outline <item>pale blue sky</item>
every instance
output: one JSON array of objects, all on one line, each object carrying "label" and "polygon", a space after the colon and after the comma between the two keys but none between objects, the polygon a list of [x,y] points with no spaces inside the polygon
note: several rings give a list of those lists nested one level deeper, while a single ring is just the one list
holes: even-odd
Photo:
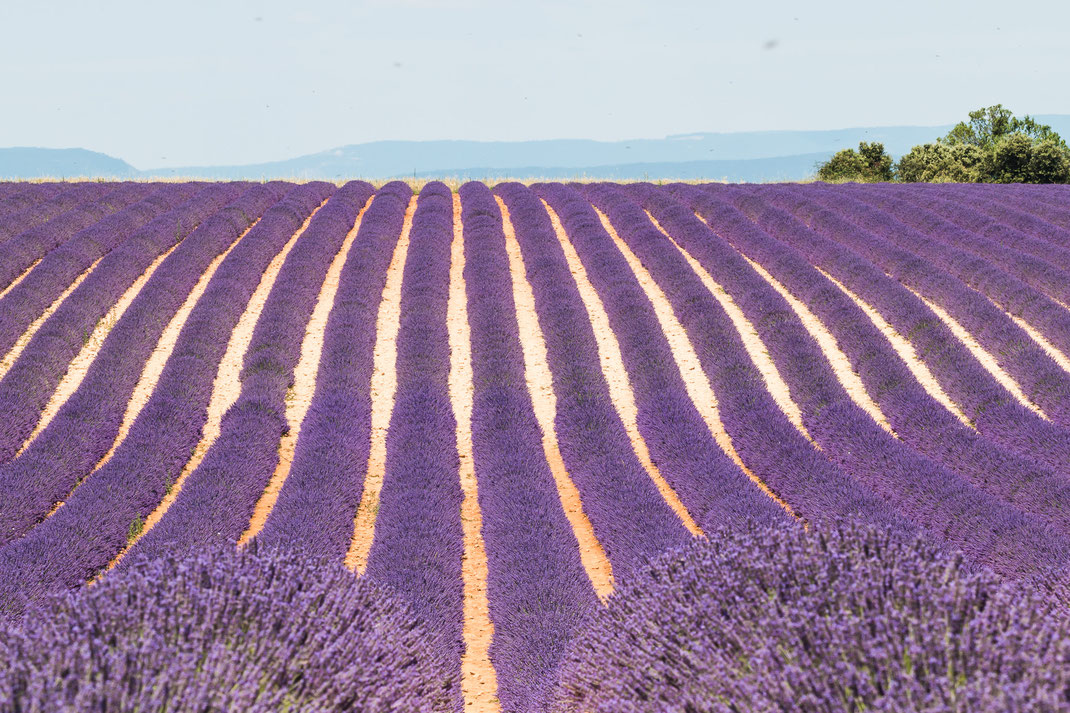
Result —
[{"label": "pale blue sky", "polygon": [[976,107],[1000,101],[1018,113],[1070,113],[1070,2],[1043,0],[1026,3],[933,0],[872,3],[840,1],[541,0],[379,0],[292,2],[233,2],[190,0],[168,3],[125,0],[35,3],[11,0],[0,3],[0,146],[85,147],[123,158],[140,168],[198,164],[231,164],[282,159],[341,145],[383,139],[655,138],[674,133],[952,123]]}]

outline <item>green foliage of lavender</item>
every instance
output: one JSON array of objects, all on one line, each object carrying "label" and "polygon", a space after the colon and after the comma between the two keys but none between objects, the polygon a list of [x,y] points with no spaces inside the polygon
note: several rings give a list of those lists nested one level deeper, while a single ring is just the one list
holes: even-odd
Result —
[{"label": "green foliage of lavender", "polygon": [[146,560],[91,587],[57,597],[28,612],[21,625],[0,632],[0,711],[29,713],[51,711],[164,711],[171,713],[199,711],[394,711],[435,712],[452,710],[456,675],[431,653],[432,635],[415,619],[407,606],[368,581],[359,579],[340,564],[329,564],[287,551],[259,548],[254,544],[244,550],[204,551],[192,558]]},{"label": "green foliage of lavender", "polygon": [[959,556],[944,553],[924,541],[843,523],[828,530],[804,534],[797,528],[741,528],[719,532],[660,558],[621,591],[576,639],[564,666],[553,709],[557,712],[624,713],[762,713],[947,712],[1070,712],[1070,624],[1066,604],[1032,588],[1001,583],[991,572],[969,568]]}]

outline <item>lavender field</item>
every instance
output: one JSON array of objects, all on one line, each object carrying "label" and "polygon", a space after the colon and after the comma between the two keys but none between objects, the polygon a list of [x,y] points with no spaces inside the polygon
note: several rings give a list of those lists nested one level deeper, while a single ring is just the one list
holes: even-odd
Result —
[{"label": "lavender field", "polygon": [[[0,183],[0,623],[0,711],[93,710],[736,711],[1070,711],[1070,187],[930,184],[462,184],[385,184],[353,183]],[[145,632],[161,600],[176,638],[222,637],[207,659],[168,658]],[[214,666],[230,687],[185,689],[176,682]],[[257,643],[264,670],[247,671],[227,656]],[[320,625],[306,633],[271,606],[277,599]],[[152,665],[173,683],[141,690],[140,671]],[[192,590],[213,588],[228,595],[199,602]],[[325,573],[307,575],[297,560],[321,562]],[[107,616],[86,614],[90,598]]]}]

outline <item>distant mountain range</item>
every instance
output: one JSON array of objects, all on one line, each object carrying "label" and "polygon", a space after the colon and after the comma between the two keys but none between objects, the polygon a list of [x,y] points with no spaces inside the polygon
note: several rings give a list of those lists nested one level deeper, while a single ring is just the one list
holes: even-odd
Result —
[{"label": "distant mountain range", "polygon": [[[892,126],[815,131],[778,131],[686,134],[657,139],[605,142],[589,140],[503,141],[383,141],[350,145],[282,161],[236,166],[195,166],[138,170],[121,159],[83,149],[0,148],[0,179],[60,177],[254,179],[279,178],[339,180],[353,178],[514,178],[699,179],[757,182],[799,180],[812,175],[816,164],[843,148],[856,147],[859,141],[881,141],[892,155],[898,157],[915,145],[935,140],[950,129],[950,125],[925,127]],[[1036,118],[1070,139],[1070,115],[1040,115]]]}]

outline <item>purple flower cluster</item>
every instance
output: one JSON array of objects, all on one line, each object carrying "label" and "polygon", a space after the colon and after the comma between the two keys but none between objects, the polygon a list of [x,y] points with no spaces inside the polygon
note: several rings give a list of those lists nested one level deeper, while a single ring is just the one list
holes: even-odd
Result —
[{"label": "purple flower cluster", "polygon": [[374,189],[366,182],[351,182],[336,192],[314,217],[283,263],[257,321],[244,358],[240,395],[222,419],[219,436],[195,471],[187,478],[181,494],[158,525],[130,551],[130,556],[154,557],[193,550],[202,544],[217,541],[236,542],[247,527],[255,505],[278,464],[278,441],[287,427],[285,411],[286,392],[293,382],[293,371],[299,359],[306,327],[328,267]]},{"label": "purple flower cluster", "polygon": [[563,667],[553,712],[561,713],[660,713],[664,711],[724,713],[860,713],[867,711],[914,713],[1064,713],[1070,710],[1070,617],[1039,594],[1000,583],[991,573],[971,571],[960,557],[943,553],[925,542],[851,524],[801,533],[798,528],[730,528],[662,557],[610,601],[576,640]]},{"label": "purple flower cluster", "polygon": [[[956,278],[958,262],[963,251],[942,245],[890,216],[836,191],[834,200],[826,202],[823,188],[770,189],[762,194],[765,200],[787,208],[805,219],[817,231],[854,250],[893,277],[942,307],[978,341],[1020,385],[1023,391],[1057,423],[1070,425],[1070,377],[1017,325],[997,306]],[[989,269],[977,287],[1001,304],[1028,308],[1029,301],[1016,297],[1012,293],[1037,293],[1002,271]],[[942,230],[962,230],[943,220]],[[983,268],[975,256],[971,268]],[[1051,303],[1051,309],[1061,309]]]},{"label": "purple flower cluster", "polygon": [[[850,248],[806,227],[794,218],[757,197],[735,190],[717,190],[717,195],[736,200],[739,207],[763,230],[803,255],[810,264],[822,269],[879,312],[898,333],[908,340],[953,402],[958,405],[977,430],[994,441],[1055,472],[1064,473],[1070,458],[1070,442],[1063,428],[1047,422],[1017,402],[977,361],[920,299]],[[681,187],[692,202],[692,207],[704,212],[704,200],[724,205],[723,201],[704,191]]]},{"label": "purple flower cluster", "polygon": [[70,188],[70,184],[60,183],[45,183],[31,184],[12,182],[0,184],[0,220],[14,213],[29,209],[45,201],[52,199],[62,192]]},{"label": "purple flower cluster", "polygon": [[[784,300],[752,270],[733,274],[718,263],[742,259],[732,251],[724,250],[720,260],[709,254],[704,260],[700,246],[695,255],[735,299],[762,338],[802,412],[805,425],[830,459],[895,507],[898,512],[923,528],[931,535],[1008,575],[1034,572],[1053,561],[1062,562],[1070,555],[1070,544],[1044,524],[1003,503],[945,467],[885,432],[849,398],[819,349]],[[727,204],[710,199],[712,205],[698,206],[717,233],[737,245],[761,228],[778,238],[790,237],[806,243],[805,236],[791,229],[798,222],[754,198],[757,226]],[[807,231],[810,245],[820,246],[820,237]],[[683,197],[698,190],[680,187],[675,191]],[[706,240],[707,245],[723,245],[723,241]],[[719,205],[718,214],[708,209]]]},{"label": "purple flower cluster", "polygon": [[[1061,236],[1060,242],[1070,245],[1070,231],[975,194],[958,191],[935,192],[881,192],[853,191],[851,196],[890,211],[898,219],[943,240],[946,233],[935,226],[929,231],[928,211],[950,220],[964,230],[955,232],[956,244],[1000,266],[1028,284],[1056,299],[1070,302],[1070,274],[1065,266],[1070,265],[1070,249],[1050,239]],[[919,205],[929,210],[918,212],[901,208]]]},{"label": "purple flower cluster", "polygon": [[[730,236],[736,248],[760,264],[793,294],[810,308],[832,334],[899,437],[927,456],[942,463],[980,487],[1051,523],[1070,537],[1070,514],[1062,503],[1070,501],[1070,484],[1062,474],[1008,451],[963,424],[924,390],[876,327],[853,301],[831,283],[796,251],[759,229],[733,231]],[[717,207],[716,201],[697,192],[695,202],[713,215],[725,215],[728,220],[735,210],[726,206]],[[652,199],[662,194],[650,191]]]},{"label": "purple flower cluster", "polygon": [[334,185],[314,182],[300,186],[271,208],[222,263],[186,323],[152,396],[111,459],[76,490],[65,506],[20,539],[0,548],[0,615],[17,616],[27,604],[53,591],[77,586],[99,573],[121,549],[174,483],[199,440],[217,370],[232,331],[271,259],[310,215],[335,189]]},{"label": "purple flower cluster", "polygon": [[[776,517],[772,504],[750,494],[753,487],[717,447],[687,393],[651,305],[630,268],[603,227],[591,204],[573,189],[560,184],[537,184],[533,190],[554,210],[602,302],[619,347],[637,408],[637,425],[659,470],[700,528],[726,517]],[[613,565],[616,579],[623,580],[647,559],[669,547],[685,543],[690,534],[638,462],[609,400],[593,333],[589,326],[577,331],[588,344],[574,343],[570,349],[580,360],[565,368],[563,361],[573,359],[571,355],[550,356],[550,369],[562,369],[563,382],[576,384],[575,401],[560,404],[569,426],[579,432],[564,442],[583,465],[577,469],[566,460],[590,506],[593,525]],[[581,406],[588,389],[599,395],[598,400]],[[600,432],[588,430],[591,423],[605,424]],[[572,281],[566,264],[563,278]],[[585,311],[576,314],[589,324]],[[601,491],[616,494],[611,501]],[[552,254],[561,254],[561,247],[553,247]],[[577,371],[582,381],[569,378]],[[607,488],[606,476],[616,481]],[[580,305],[577,291],[574,304]]]},{"label": "purple flower cluster", "polygon": [[[463,618],[463,533],[460,515],[463,493],[459,484],[456,424],[449,393],[450,353],[447,320],[452,225],[452,195],[444,183],[430,182],[421,190],[412,223],[403,275],[395,366],[397,381],[386,443],[386,464],[365,576],[404,594],[422,620],[442,634],[440,654],[456,670],[460,670]],[[458,710],[464,705],[458,697]]]},{"label": "purple flower cluster", "polygon": [[[488,600],[495,631],[489,655],[498,675],[498,694],[506,711],[531,711],[544,694],[544,687],[564,651],[564,646],[597,601],[582,564],[576,540],[564,512],[542,445],[542,437],[526,384],[524,360],[515,313],[510,270],[500,209],[486,185],[468,182],[460,188],[465,262],[464,272],[471,337],[473,384],[472,434],[474,461],[488,566]],[[525,212],[515,199],[533,201],[531,193],[518,187],[502,191],[519,213],[511,217],[519,232],[525,232],[534,212]],[[618,499],[610,492],[594,492],[584,502],[585,511],[594,514],[605,507],[597,501]],[[569,408],[573,398],[567,393],[559,393],[559,408]],[[629,473],[617,472],[622,481]],[[650,532],[653,539],[662,533]]]},{"label": "purple flower cluster", "polygon": [[139,186],[143,186],[138,195],[147,195],[151,190],[148,184],[122,184],[118,186],[100,183],[80,183],[78,184],[64,184],[64,189],[42,201],[38,200],[20,210],[16,210],[0,218],[0,244],[5,243],[16,236],[64,215],[73,210],[77,210],[81,205],[106,198],[110,193]]},{"label": "purple flower cluster", "polygon": [[50,423],[18,458],[0,466],[0,545],[23,534],[58,502],[66,499],[78,482],[89,474],[114,441],[129,399],[147,361],[166,326],[209,264],[278,198],[285,189],[255,186],[202,223],[162,262],[119,321],[112,328],[76,392],[70,396]]},{"label": "purple flower cluster", "polygon": [[273,545],[302,548],[341,560],[345,556],[353,536],[354,518],[361,498],[370,445],[370,390],[378,310],[386,278],[387,269],[400,234],[412,190],[403,182],[391,182],[379,189],[362,218],[361,225],[341,271],[334,305],[328,318],[313,400],[304,419],[287,480],[258,540]]},{"label": "purple flower cluster", "polygon": [[[872,520],[890,522],[896,520],[885,505],[830,462],[794,428],[770,397],[766,384],[749,357],[733,324],[684,258],[622,189],[596,185],[586,192],[607,215],[625,241],[661,287],[685,329],[716,394],[721,418],[741,459],[808,522],[862,513]],[[692,213],[658,190],[648,186],[632,188],[659,222],[685,249],[713,242],[716,238]],[[725,499],[751,503],[756,496],[769,501],[736,470],[731,481],[736,492],[726,489]],[[720,513],[710,522],[713,530],[725,521],[737,522],[748,515],[744,513]],[[721,270],[751,271],[736,255],[733,265],[719,258]],[[752,504],[754,520],[761,511]],[[731,249],[722,243],[719,247],[727,253]]]},{"label": "purple flower cluster", "polygon": [[59,381],[95,326],[122,294],[160,254],[190,233],[197,225],[240,193],[240,187],[223,183],[203,190],[199,196],[189,199],[198,189],[176,190],[190,184],[177,184],[149,198],[98,222],[47,254],[36,268],[3,300],[5,310],[0,317],[0,352],[10,348],[32,320],[36,318],[85,270],[100,258],[96,267],[43,324],[0,384],[0,409],[6,416],[0,424],[0,463],[10,460],[32,430]]},{"label": "purple flower cluster", "polygon": [[37,260],[81,231],[94,225],[103,218],[141,200],[155,191],[158,187],[151,184],[125,183],[101,193],[100,189],[92,190],[90,185],[83,184],[74,190],[83,202],[45,222],[38,224],[3,241],[0,245],[0,288],[7,287]]},{"label": "purple flower cluster", "polygon": [[[1066,236],[1065,230],[1070,229],[1070,210],[1067,206],[1067,201],[1070,197],[1064,190],[1062,197],[1036,190],[1024,190],[1026,186],[1001,186],[996,190],[991,190],[992,186],[981,186],[971,187],[969,191],[956,191],[955,198],[969,202],[981,208],[998,219],[1019,229],[1044,239],[1050,234],[1048,226],[1054,225],[1059,227],[1059,236]],[[1064,247],[1070,246],[1070,240],[1061,239],[1057,242]]]},{"label": "purple flower cluster", "polygon": [[231,547],[182,559],[172,557],[146,562],[92,587],[50,599],[28,614],[20,627],[0,631],[0,709],[3,713],[59,711],[167,711],[178,713],[217,711],[332,713],[337,711],[440,713],[451,711],[453,694],[459,687],[456,672],[433,654],[434,633],[418,621],[402,601],[388,591],[348,572],[340,563],[302,557],[294,552],[250,547],[238,553]]}]

